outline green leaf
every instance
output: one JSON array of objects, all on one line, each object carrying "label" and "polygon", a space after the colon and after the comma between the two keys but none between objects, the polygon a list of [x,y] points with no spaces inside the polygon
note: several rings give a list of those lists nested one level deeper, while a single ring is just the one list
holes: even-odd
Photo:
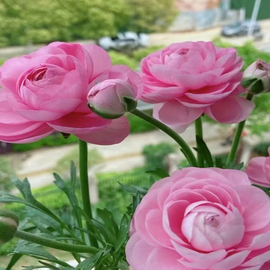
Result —
[{"label": "green leaf", "polygon": [[31,222],[36,225],[36,226],[41,232],[48,233],[49,235],[50,231],[51,233],[50,228],[52,228],[60,234],[63,234],[63,230],[59,223],[57,222],[51,217],[47,215],[44,215],[44,213],[39,211],[39,210],[34,208],[26,207],[26,217],[31,219]]},{"label": "green leaf", "polygon": [[[40,210],[41,211],[47,214],[53,218],[58,221],[60,221],[60,220],[55,214],[42,204],[36,200],[32,194],[30,184],[27,178],[26,178],[22,181],[14,177],[13,182],[15,185],[19,190],[23,196],[25,200],[20,200],[20,203],[22,203],[30,206]],[[17,201],[13,201],[15,202],[19,202],[18,199]],[[27,203],[24,202],[26,201]]]},{"label": "green leaf", "polygon": [[146,189],[132,185],[125,185],[119,182],[118,182],[121,187],[126,191],[132,194],[137,194],[138,192],[144,195],[148,192]]},{"label": "green leaf", "polygon": [[215,159],[215,167],[222,168],[224,168],[225,164],[222,162],[222,158],[217,157],[213,158]]},{"label": "green leaf", "polygon": [[208,167],[213,167],[214,165],[213,159],[210,151],[203,139],[199,136],[196,136],[196,138],[197,148],[195,149],[202,157],[206,163]]},{"label": "green leaf", "polygon": [[106,227],[111,229],[111,230],[116,237],[117,237],[119,230],[118,226],[116,222],[112,213],[112,212],[105,208],[106,209],[99,209],[99,208],[95,211],[97,211],[97,215],[102,219]]},{"label": "green leaf", "polygon": [[106,241],[108,243],[112,245],[114,245],[117,239],[117,236],[113,233],[111,229],[107,227],[102,223],[96,220],[91,220],[92,224],[94,225],[95,229],[99,230],[100,233]]},{"label": "green leaf", "polygon": [[134,197],[133,195],[133,204],[132,202],[133,213],[131,214],[134,214],[138,205],[139,205],[142,199],[141,195],[138,191],[137,193]]},{"label": "green leaf", "polygon": [[45,206],[35,199],[33,195],[32,196],[31,188],[29,182],[26,177],[23,181],[21,181],[14,177],[13,181],[15,185],[19,190],[23,196],[24,200],[20,198],[1,191],[0,192],[0,202],[14,202],[23,204],[29,206],[38,210],[42,212],[51,217],[64,227],[66,228],[68,227],[65,222],[64,222],[56,215]]},{"label": "green leaf", "polygon": [[169,176],[168,172],[166,171],[162,168],[153,168],[155,169],[150,169],[145,172],[148,173],[152,175],[157,176],[161,179],[161,178],[165,178]]},{"label": "green leaf", "polygon": [[121,220],[120,225],[118,237],[117,241],[115,245],[115,252],[116,252],[123,246],[127,239],[128,238],[128,234],[130,226],[130,216],[129,216],[126,214],[124,214]]},{"label": "green leaf", "polygon": [[91,269],[98,264],[100,260],[101,260],[103,256],[106,256],[109,252],[109,250],[105,251],[101,251],[90,257],[86,259],[77,266],[76,269],[85,270],[89,270]]},{"label": "green leaf", "polygon": [[52,262],[65,266],[69,266],[68,264],[59,260],[47,251],[40,246],[41,245],[34,244],[24,240],[19,240],[13,252],[14,253],[20,254],[22,255],[26,255],[39,259],[45,259],[51,262]]},{"label": "green leaf", "polygon": [[12,267],[20,260],[23,255],[21,254],[13,254],[13,255],[7,267],[6,266],[6,270],[12,270]]},{"label": "green leaf", "polygon": [[43,264],[45,266],[50,269],[55,270],[71,270],[76,268],[70,266],[68,267],[56,267],[56,266],[43,261],[39,261],[39,263]]},{"label": "green leaf", "polygon": [[78,206],[78,200],[75,194],[74,189],[75,191],[74,186],[76,184],[72,183],[74,184],[70,187],[68,187],[68,185],[66,183],[58,174],[54,173],[53,173],[55,180],[54,182],[58,188],[64,192],[67,196],[72,206]]}]

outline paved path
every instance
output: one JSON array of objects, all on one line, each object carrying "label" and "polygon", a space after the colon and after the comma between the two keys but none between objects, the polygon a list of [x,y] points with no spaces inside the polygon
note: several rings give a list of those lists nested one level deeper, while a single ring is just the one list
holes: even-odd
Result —
[{"label": "paved path", "polygon": [[[130,134],[124,141],[119,144],[109,146],[89,145],[89,149],[96,149],[103,158],[104,162],[95,169],[104,172],[123,171],[127,171],[135,167],[142,166],[144,162],[143,156],[140,154],[145,146],[151,144],[157,144],[161,142],[174,142],[173,140],[161,131],[156,130],[151,132],[136,134]],[[28,177],[29,180],[33,188],[41,187],[50,184],[54,180],[52,174],[59,160],[68,155],[76,149],[77,149],[77,145],[70,145],[66,146],[40,149],[29,152],[28,156],[21,164],[20,169],[16,172],[19,178]],[[205,124],[204,133],[205,140],[209,143],[209,148],[217,154],[226,152],[228,149],[220,145],[224,137],[225,136],[221,136],[220,126]],[[181,136],[187,141],[189,145],[194,146],[195,142],[194,127],[190,126]],[[183,158],[179,152],[179,155]]]},{"label": "paved path", "polygon": [[[220,37],[221,27],[216,27],[210,29],[197,31],[179,32],[169,33],[171,32],[163,33],[156,33],[149,35],[149,39],[151,45],[164,45],[166,46],[170,44],[175,42],[194,41],[211,41],[216,38],[221,38],[223,42],[229,43],[240,46],[244,44],[249,41],[250,41],[250,37],[232,37],[230,38]],[[259,48],[265,48],[270,45],[270,20],[263,20],[259,22],[261,26],[261,31],[263,35],[263,39],[259,41],[255,41],[254,45]]]}]

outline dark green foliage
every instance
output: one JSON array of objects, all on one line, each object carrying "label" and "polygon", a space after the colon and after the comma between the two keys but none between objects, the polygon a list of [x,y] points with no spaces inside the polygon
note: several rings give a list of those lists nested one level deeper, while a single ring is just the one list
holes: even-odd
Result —
[{"label": "dark green foliage", "polygon": [[253,147],[252,151],[255,152],[261,156],[269,156],[268,151],[269,146],[270,148],[270,143],[268,140],[267,142],[263,142],[258,144]]},{"label": "dark green foliage", "polygon": [[56,133],[46,137],[35,142],[23,144],[13,144],[13,150],[19,152],[23,152],[40,148],[44,146],[48,147],[59,146],[69,144],[77,143],[79,141],[78,140],[74,135],[70,135],[68,138],[64,138],[62,134],[60,133]]},{"label": "dark green foliage", "polygon": [[145,165],[146,169],[163,168],[161,169],[167,170],[166,166],[165,157],[169,154],[175,152],[175,147],[171,144],[163,142],[156,145],[149,145],[145,146],[142,153],[145,158]]},{"label": "dark green foliage", "polygon": [[0,157],[0,190],[5,190],[7,191],[11,189],[12,188],[12,184],[11,179],[14,174],[12,166],[11,159],[3,156],[4,157]]},{"label": "dark green foliage", "polygon": [[165,47],[163,46],[150,46],[150,47],[138,49],[138,50],[133,51],[132,56],[135,60],[139,62],[144,58],[151,53],[155,52],[162,49],[163,48]]},{"label": "dark green foliage", "polygon": [[30,0],[2,0],[0,3],[0,47],[18,45],[22,45],[42,43],[48,43],[56,40],[61,41],[86,40],[96,40],[101,37],[106,36],[113,36],[120,31],[132,31],[139,32],[143,31],[147,32],[160,31],[166,29],[174,19],[176,14],[178,13],[174,7],[174,0],[152,0],[148,1],[140,0],[112,0],[108,1],[92,0],[35,0],[34,3]]},{"label": "dark green foliage", "polygon": [[156,129],[157,128],[147,122],[136,116],[132,114],[128,114],[127,118],[128,118],[130,125],[130,132],[133,133],[139,133],[151,131]]},{"label": "dark green foliage", "polygon": [[132,171],[128,172],[116,173],[100,173],[97,175],[98,179],[98,186],[100,201],[98,204],[99,207],[105,207],[114,212],[119,211],[120,213],[124,213],[127,207],[132,201],[132,196],[123,189],[119,183],[126,185],[130,185],[139,186],[143,188],[149,188],[151,184],[149,180],[149,176],[144,172],[144,167],[139,170]]},{"label": "dark green foliage", "polygon": [[[13,182],[22,195],[16,196],[0,191],[0,202],[20,204],[25,206],[25,220],[21,222],[21,226],[20,230],[24,231],[24,235],[30,232],[36,236],[54,240],[63,243],[67,240],[74,245],[79,244],[86,247],[88,243],[86,235],[88,234],[99,242],[97,248],[91,249],[91,254],[84,261],[79,264],[79,269],[86,270],[91,269],[99,265],[101,269],[109,269],[110,266],[118,270],[121,264],[121,269],[128,269],[125,259],[125,246],[128,236],[131,214],[127,213],[121,214],[114,213],[107,209],[102,209],[96,208],[93,220],[81,207],[81,203],[75,191],[78,190],[76,170],[72,162],[70,174],[70,182],[65,181],[58,175],[54,173],[55,181],[57,197],[55,200],[60,199],[60,194],[64,195],[69,204],[61,206],[62,209],[58,211],[52,207],[50,209],[42,203],[39,196],[32,193],[28,179],[21,181],[17,179]],[[44,248],[39,244],[29,242],[22,237],[15,245],[12,249],[13,255],[11,261],[15,262],[18,255],[27,255],[40,260],[38,262],[50,268],[56,264],[66,267],[70,266],[66,262],[60,260],[52,254],[50,250]],[[10,246],[1,247],[1,253],[4,254]],[[32,270],[40,268],[42,266],[32,266],[26,268]],[[52,187],[42,189],[52,193]],[[83,224],[88,224],[87,229],[81,230]],[[116,220],[115,216],[120,218]],[[48,247],[54,247],[49,244]],[[81,255],[75,254],[76,257]],[[53,268],[51,269],[58,269],[58,267]],[[65,269],[60,267],[59,269]]]},{"label": "dark green foliage", "polygon": [[139,62],[138,60],[123,53],[118,52],[114,51],[109,51],[109,54],[111,58],[113,64],[116,65],[126,65],[132,69],[136,69],[135,70],[139,67]]}]

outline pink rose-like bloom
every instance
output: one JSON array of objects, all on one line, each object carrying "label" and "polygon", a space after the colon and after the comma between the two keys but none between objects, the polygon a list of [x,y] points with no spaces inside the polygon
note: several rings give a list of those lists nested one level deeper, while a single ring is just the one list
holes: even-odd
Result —
[{"label": "pink rose-like bloom", "polygon": [[254,107],[255,104],[238,95],[246,91],[240,85],[242,76],[241,69],[243,65],[242,59],[237,56],[237,51],[231,47],[226,49],[215,47],[212,42],[185,42],[173,44],[144,58],[141,63],[141,69],[144,86],[144,90],[142,96],[142,100],[149,103],[159,103],[154,106],[154,117],[165,123],[180,132],[185,130],[189,124],[199,117],[204,113],[215,120],[222,123],[235,123],[246,119]]},{"label": "pink rose-like bloom", "polygon": [[79,138],[85,141],[98,144],[111,144],[120,142],[129,134],[129,125],[127,119],[124,117],[114,120],[110,120],[104,119],[92,112],[87,106],[87,94],[92,85],[100,82],[102,76],[108,77],[107,73],[111,72],[112,68],[111,60],[107,52],[98,46],[94,45],[83,45],[68,43],[55,42],[28,55],[11,59],[5,62],[0,69],[0,84],[2,88],[0,90],[0,140],[7,142],[16,142],[23,143],[35,141],[46,136],[55,130],[63,133],[74,134]]},{"label": "pink rose-like bloom", "polygon": [[246,169],[246,173],[247,173],[251,181],[252,182],[261,186],[268,187],[270,187],[270,146],[268,149],[269,157],[256,157],[251,159]]},{"label": "pink rose-like bloom", "polygon": [[130,233],[131,237],[128,242],[126,248],[127,259],[133,270],[233,270],[255,270],[266,269],[264,264],[270,260],[270,199],[263,191],[251,185],[247,175],[243,171],[213,168],[190,168],[175,171],[171,176],[156,182],[142,200],[136,210],[132,221]]},{"label": "pink rose-like bloom", "polygon": [[142,90],[142,82],[140,76],[131,70],[128,70],[128,68],[123,66],[118,66],[117,68],[126,69],[126,72],[122,72],[122,74],[127,74],[126,78],[115,72],[115,68],[108,74],[110,79],[105,80],[97,84],[92,88],[90,90],[87,97],[89,107],[95,112],[102,117],[111,119],[118,118],[126,113],[128,110],[126,102],[124,99],[126,97],[134,100],[134,105],[136,106],[135,100],[138,100],[141,94]]}]

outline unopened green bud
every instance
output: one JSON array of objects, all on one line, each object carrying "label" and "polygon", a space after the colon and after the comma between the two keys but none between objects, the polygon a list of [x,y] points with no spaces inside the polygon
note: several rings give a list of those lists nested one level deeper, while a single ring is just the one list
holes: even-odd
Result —
[{"label": "unopened green bud", "polygon": [[249,92],[250,93],[255,95],[256,94],[266,93],[270,91],[270,65],[266,62],[261,60],[257,60],[248,67],[244,72],[243,78],[241,84],[244,88],[248,90]]},{"label": "unopened green bud", "polygon": [[9,241],[15,236],[19,222],[18,218],[12,211],[6,210],[1,210],[0,208],[0,246],[5,243]]}]

